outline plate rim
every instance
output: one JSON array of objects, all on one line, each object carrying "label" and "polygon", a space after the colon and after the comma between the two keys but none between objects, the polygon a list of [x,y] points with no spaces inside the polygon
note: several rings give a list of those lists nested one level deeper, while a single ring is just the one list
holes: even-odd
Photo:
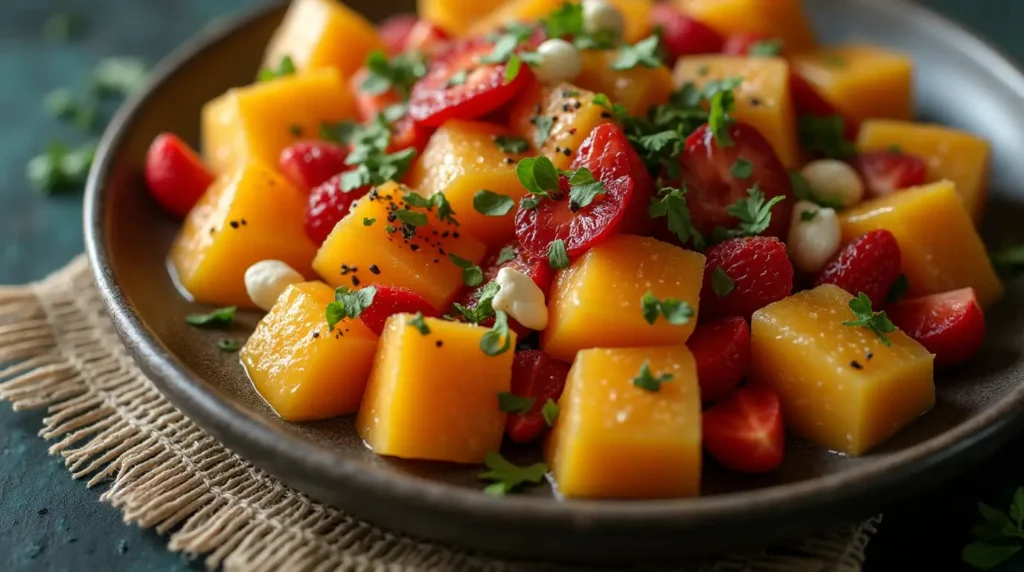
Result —
[{"label": "plate rim", "polygon": [[[249,25],[283,8],[284,2],[275,2],[217,21],[191,37],[156,66],[147,84],[121,107],[103,134],[87,183],[83,210],[86,253],[103,303],[129,353],[166,398],[182,412],[233,451],[290,484],[297,480],[272,469],[267,459],[286,460],[305,474],[321,475],[313,480],[345,485],[349,499],[364,495],[387,499],[437,516],[497,518],[517,526],[540,524],[578,531],[635,525],[666,526],[678,529],[771,518],[785,503],[787,515],[808,514],[842,506],[865,517],[902,491],[921,490],[918,477],[940,471],[948,476],[966,468],[1010,438],[1024,423],[1014,418],[1024,407],[1024,383],[972,418],[928,440],[841,472],[793,483],[705,497],[655,500],[575,500],[560,502],[524,495],[501,498],[411,475],[401,475],[348,460],[322,446],[282,432],[258,415],[235,406],[197,372],[194,378],[186,365],[174,356],[130,304],[115,275],[105,227],[110,169],[140,109],[185,63]],[[967,29],[925,7],[902,0],[851,0],[889,13],[892,17],[918,19],[971,60],[980,63],[1024,101],[1024,75],[1008,56]],[[376,515],[358,514],[373,521]]]}]

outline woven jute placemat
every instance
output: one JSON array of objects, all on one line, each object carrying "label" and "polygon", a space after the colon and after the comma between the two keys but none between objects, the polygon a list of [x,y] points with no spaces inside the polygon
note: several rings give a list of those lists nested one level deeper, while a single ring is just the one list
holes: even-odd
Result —
[{"label": "woven jute placemat", "polygon": [[[443,570],[473,571],[584,570],[589,568],[499,559],[388,532],[290,489],[222,446],[176,409],[158,391],[128,356],[106,315],[84,256],[44,280],[27,286],[0,287],[0,399],[10,401],[16,410],[46,408],[49,414],[39,435],[54,442],[49,452],[63,457],[73,478],[86,479],[87,486],[107,486],[101,498],[121,510],[126,521],[168,535],[168,549],[204,558],[208,567],[247,571],[328,570],[405,572]],[[708,571],[849,572],[860,570],[877,519],[851,527],[843,533],[811,538],[791,546],[771,548],[751,554],[709,558],[668,566],[642,567],[646,570]]]}]

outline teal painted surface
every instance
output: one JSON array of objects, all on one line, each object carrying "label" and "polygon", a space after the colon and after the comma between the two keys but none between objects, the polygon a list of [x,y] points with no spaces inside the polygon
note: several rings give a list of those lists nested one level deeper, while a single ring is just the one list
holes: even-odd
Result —
[{"label": "teal painted surface", "polygon": [[[152,63],[209,20],[251,4],[244,0],[177,0],[161,2],[125,0],[0,0],[0,102],[0,283],[18,283],[43,277],[82,251],[79,193],[42,197],[25,183],[24,164],[52,139],[81,140],[74,131],[49,119],[40,99],[53,88],[83,86],[89,70],[101,56],[137,55]],[[118,512],[97,500],[103,486],[90,490],[71,480],[60,462],[46,455],[46,444],[36,436],[43,415],[36,413],[13,413],[7,405],[0,405],[0,570],[105,570],[166,571],[200,567],[164,550],[164,539],[121,523]],[[974,518],[974,503],[978,500],[1005,506],[1017,484],[1024,484],[1024,471],[1016,461],[1024,451],[1024,440],[1018,440],[992,461],[921,499],[913,499],[888,511],[880,536],[870,545],[868,570],[913,569],[953,569]],[[1020,0],[928,0],[930,4],[974,28],[1019,59],[1024,60],[1024,41],[1019,26],[1024,20],[1024,3]],[[50,13],[66,11],[87,16],[83,40],[57,46],[43,39],[42,28]]]}]

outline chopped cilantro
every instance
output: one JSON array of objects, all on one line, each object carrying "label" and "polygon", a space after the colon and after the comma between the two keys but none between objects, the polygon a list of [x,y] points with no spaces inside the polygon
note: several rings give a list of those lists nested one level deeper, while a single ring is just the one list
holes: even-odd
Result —
[{"label": "chopped cilantro", "polygon": [[72,122],[75,126],[84,131],[88,131],[95,126],[98,112],[98,103],[93,97],[78,97],[72,90],[65,88],[60,88],[49,93],[44,100],[44,105],[50,114],[58,119]]},{"label": "chopped cilantro", "polygon": [[486,216],[491,216],[498,217],[507,215],[515,205],[515,201],[510,197],[506,195],[483,189],[474,194],[473,201],[474,210]]},{"label": "chopped cilantro", "polygon": [[508,317],[506,313],[502,311],[495,311],[495,322],[491,329],[489,330],[481,337],[479,345],[484,354],[490,356],[496,356],[506,352],[511,349],[512,343],[512,336],[508,324]]},{"label": "chopped cilantro", "polygon": [[800,212],[800,222],[808,222],[815,219],[819,213],[819,210],[804,210]]},{"label": "chopped cilantro", "polygon": [[425,336],[430,334],[431,331],[428,325],[426,324],[424,316],[422,312],[418,312],[406,323],[418,330],[420,334]]},{"label": "chopped cilantro", "polygon": [[721,266],[717,266],[713,272],[711,278],[712,288],[715,294],[719,297],[725,297],[735,289],[735,282],[725,271]]},{"label": "chopped cilantro", "polygon": [[771,209],[778,203],[785,199],[784,195],[777,196],[767,201],[756,183],[748,192],[748,197],[740,200],[726,208],[726,213],[736,217],[740,221],[737,229],[722,229],[720,238],[732,238],[758,235],[766,231],[771,222]]},{"label": "chopped cilantro", "polygon": [[568,267],[570,263],[570,261],[563,239],[555,239],[550,245],[548,255],[549,266],[553,269],[559,270]]},{"label": "chopped cilantro", "polygon": [[547,157],[541,156],[522,159],[517,165],[517,177],[524,188],[532,194],[545,198],[552,198],[550,193],[559,191],[559,171]]},{"label": "chopped cilantro", "polygon": [[799,129],[799,140],[803,149],[813,154],[834,159],[846,159],[855,154],[857,150],[854,143],[846,139],[845,119],[839,115],[833,115],[825,117],[819,117],[804,115],[799,117],[798,125]]},{"label": "chopped cilantro", "polygon": [[516,258],[516,248],[510,245],[507,245],[500,250],[499,255],[495,264],[499,266]]},{"label": "chopped cilantro", "polygon": [[[415,207],[427,209],[429,211],[435,211],[439,220],[449,222],[458,226],[458,222],[454,217],[454,213],[449,202],[443,192],[437,192],[427,197],[413,191],[408,191],[403,194],[403,201],[408,205]],[[419,225],[411,223],[415,226],[423,226]]]},{"label": "chopped cilantro", "polygon": [[734,121],[731,115],[735,108],[735,88],[742,84],[742,78],[734,77],[721,80],[708,82],[704,89],[704,97],[711,103],[708,118],[708,125],[717,144],[721,147],[729,147],[733,145],[733,140],[728,130]]},{"label": "chopped cilantro", "polygon": [[457,86],[462,85],[467,81],[468,77],[467,71],[463,69],[451,75],[447,81],[445,85],[446,88],[449,88]]},{"label": "chopped cilantro", "polygon": [[53,143],[48,146],[45,152],[32,158],[27,165],[27,177],[32,186],[38,190],[46,193],[75,188],[80,188],[85,182],[95,154],[96,148],[96,142],[90,142],[73,149],[67,147],[61,143]]},{"label": "chopped cilantro", "polygon": [[335,289],[335,300],[327,304],[326,313],[329,330],[333,330],[336,324],[344,318],[356,319],[372,304],[377,291],[376,286],[370,286],[354,291],[347,287],[342,286]]},{"label": "chopped cilantro", "polygon": [[507,413],[518,413],[523,414],[529,412],[536,400],[535,398],[523,397],[511,393],[502,391],[497,393],[499,407],[500,411]]},{"label": "chopped cilantro", "polygon": [[407,99],[414,84],[427,73],[427,68],[425,59],[419,51],[410,51],[393,57],[389,59],[382,50],[374,50],[366,58],[365,67],[368,73],[361,85],[361,90],[371,95],[379,95],[393,90],[402,100]]},{"label": "chopped cilantro", "polygon": [[1021,548],[1020,543],[1024,536],[1024,486],[1016,490],[1009,508],[1009,514],[984,503],[978,503],[977,507],[983,522],[971,528],[970,533],[975,540],[963,548],[962,555],[964,562],[978,569],[987,570],[996,568],[1017,554]]},{"label": "chopped cilantro", "polygon": [[741,179],[749,179],[753,174],[753,164],[749,161],[740,157],[736,161],[730,169],[730,173],[733,177]]},{"label": "chopped cilantro", "polygon": [[450,252],[449,258],[453,263],[463,271],[463,281],[466,286],[473,287],[478,286],[482,283],[484,278],[482,269],[471,261],[462,258]]},{"label": "chopped cilantro", "polygon": [[231,325],[237,313],[237,306],[229,306],[217,309],[207,314],[193,314],[186,316],[185,320],[187,324],[202,328],[225,328]]},{"label": "chopped cilantro", "polygon": [[341,189],[346,192],[365,186],[376,186],[391,180],[400,180],[409,168],[416,153],[415,147],[392,153],[386,153],[391,140],[391,131],[386,118],[379,114],[375,120],[363,125],[347,122],[332,124],[321,124],[320,129],[321,138],[350,146],[351,150],[345,164],[357,167],[343,173],[341,179]]},{"label": "chopped cilantro", "polygon": [[493,482],[483,489],[486,494],[496,496],[502,496],[525,484],[539,484],[548,470],[546,463],[538,463],[525,467],[519,467],[509,462],[497,452],[488,452],[485,457],[485,464],[488,470],[479,475],[480,480]]},{"label": "chopped cilantro", "polygon": [[470,308],[457,303],[453,305],[456,311],[464,321],[471,323],[477,324],[496,315],[490,302],[500,289],[499,285],[493,281],[486,284],[475,293],[476,303],[474,307]]},{"label": "chopped cilantro", "polygon": [[648,68],[656,68],[662,65],[662,61],[659,49],[660,47],[660,39],[658,35],[652,35],[633,45],[626,45],[620,48],[616,59],[612,63],[610,67],[614,70],[621,71],[632,69],[638,66],[642,66]]},{"label": "chopped cilantro", "polygon": [[898,144],[893,144],[888,147],[888,151],[889,153],[894,155],[898,155],[902,154],[902,147]]},{"label": "chopped cilantro", "polygon": [[648,359],[641,366],[639,375],[632,380],[633,384],[637,387],[644,390],[654,392],[660,391],[661,385],[667,382],[671,382],[674,378],[673,374],[667,373],[655,376],[650,368],[650,363]]},{"label": "chopped cilantro", "polygon": [[560,412],[560,407],[553,399],[549,398],[544,404],[541,411],[543,419],[548,427],[553,427],[556,420]]},{"label": "chopped cilantro", "polygon": [[124,96],[132,94],[144,84],[148,71],[143,61],[134,57],[122,56],[102,59],[92,71],[92,84],[97,93]]},{"label": "chopped cilantro", "polygon": [[363,222],[364,226],[371,226],[376,222],[376,218],[374,218],[364,217]]},{"label": "chopped cilantro", "polygon": [[393,212],[396,218],[403,223],[416,227],[425,226],[428,221],[426,214],[421,212],[404,209]]},{"label": "chopped cilantro", "polygon": [[509,135],[499,135],[494,137],[494,143],[502,152],[510,154],[517,154],[526,152],[529,148],[529,143],[521,137]]},{"label": "chopped cilantro", "polygon": [[297,70],[291,57],[287,56],[283,56],[276,68],[263,68],[259,71],[258,80],[262,82],[268,81],[295,74]]},{"label": "chopped cilantro", "polygon": [[519,24],[511,24],[506,26],[505,30],[494,39],[494,48],[490,53],[480,58],[480,63],[491,64],[505,63],[512,57],[519,45],[531,36],[533,32],[533,27]]},{"label": "chopped cilantro", "polygon": [[220,339],[217,346],[220,351],[227,353],[233,353],[239,351],[240,345],[237,341],[229,339]]},{"label": "chopped cilantro", "polygon": [[670,297],[660,300],[654,296],[650,289],[641,297],[642,313],[645,320],[652,325],[656,322],[659,316],[664,316],[671,325],[684,325],[689,323],[693,318],[695,314],[693,307],[687,302],[675,299]]},{"label": "chopped cilantro", "polygon": [[569,195],[569,207],[571,211],[576,211],[591,204],[598,195],[606,194],[607,190],[603,182],[595,180],[593,174],[589,169],[584,167],[577,170],[569,175],[570,190]]},{"label": "chopped cilantro", "polygon": [[666,217],[669,230],[684,244],[691,242],[695,248],[699,250],[703,248],[705,243],[703,235],[694,227],[685,197],[686,189],[662,188],[659,192],[658,198],[654,199],[648,210],[648,215],[652,218]]},{"label": "chopped cilantro", "polygon": [[784,45],[782,40],[778,38],[772,38],[755,42],[751,47],[748,54],[752,57],[776,57],[780,55]]},{"label": "chopped cilantro", "polygon": [[519,75],[523,62],[520,56],[516,54],[512,54],[507,63],[506,66],[504,78],[504,84],[507,85],[513,82]]},{"label": "chopped cilantro", "polygon": [[549,137],[555,121],[550,117],[543,115],[537,115],[531,118],[531,122],[536,128],[534,135],[534,143],[537,148],[541,147],[545,144]]},{"label": "chopped cilantro", "polygon": [[866,327],[875,333],[880,339],[885,346],[890,346],[891,342],[886,334],[894,332],[896,329],[895,325],[890,321],[884,311],[878,312],[873,312],[871,301],[862,291],[858,296],[849,302],[849,306],[857,319],[843,322],[843,326],[860,327]]}]

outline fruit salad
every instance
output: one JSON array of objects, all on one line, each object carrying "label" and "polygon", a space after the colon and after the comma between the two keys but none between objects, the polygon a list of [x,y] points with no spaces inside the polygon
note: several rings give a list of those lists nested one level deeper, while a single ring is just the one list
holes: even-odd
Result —
[{"label": "fruit salad", "polygon": [[[270,408],[289,423],[352,415],[365,445],[383,457],[481,465],[482,491],[499,496],[548,478],[565,498],[661,498],[699,495],[704,461],[745,473],[772,472],[784,462],[787,436],[848,456],[867,455],[936,404],[935,371],[969,362],[985,340],[985,310],[1004,292],[975,227],[985,206],[990,145],[967,132],[913,121],[912,59],[880,45],[820,45],[797,0],[581,0],[420,0],[420,15],[398,15],[377,26],[336,0],[294,0],[270,43],[256,80],[208,102],[202,111],[201,155],[171,133],[155,138],[146,161],[146,177],[153,200],[184,224],[168,255],[176,281],[204,312],[188,318],[194,327],[228,327],[238,308],[267,312],[242,347],[225,342]],[[501,455],[512,444],[533,444],[545,461],[520,467]]]}]

